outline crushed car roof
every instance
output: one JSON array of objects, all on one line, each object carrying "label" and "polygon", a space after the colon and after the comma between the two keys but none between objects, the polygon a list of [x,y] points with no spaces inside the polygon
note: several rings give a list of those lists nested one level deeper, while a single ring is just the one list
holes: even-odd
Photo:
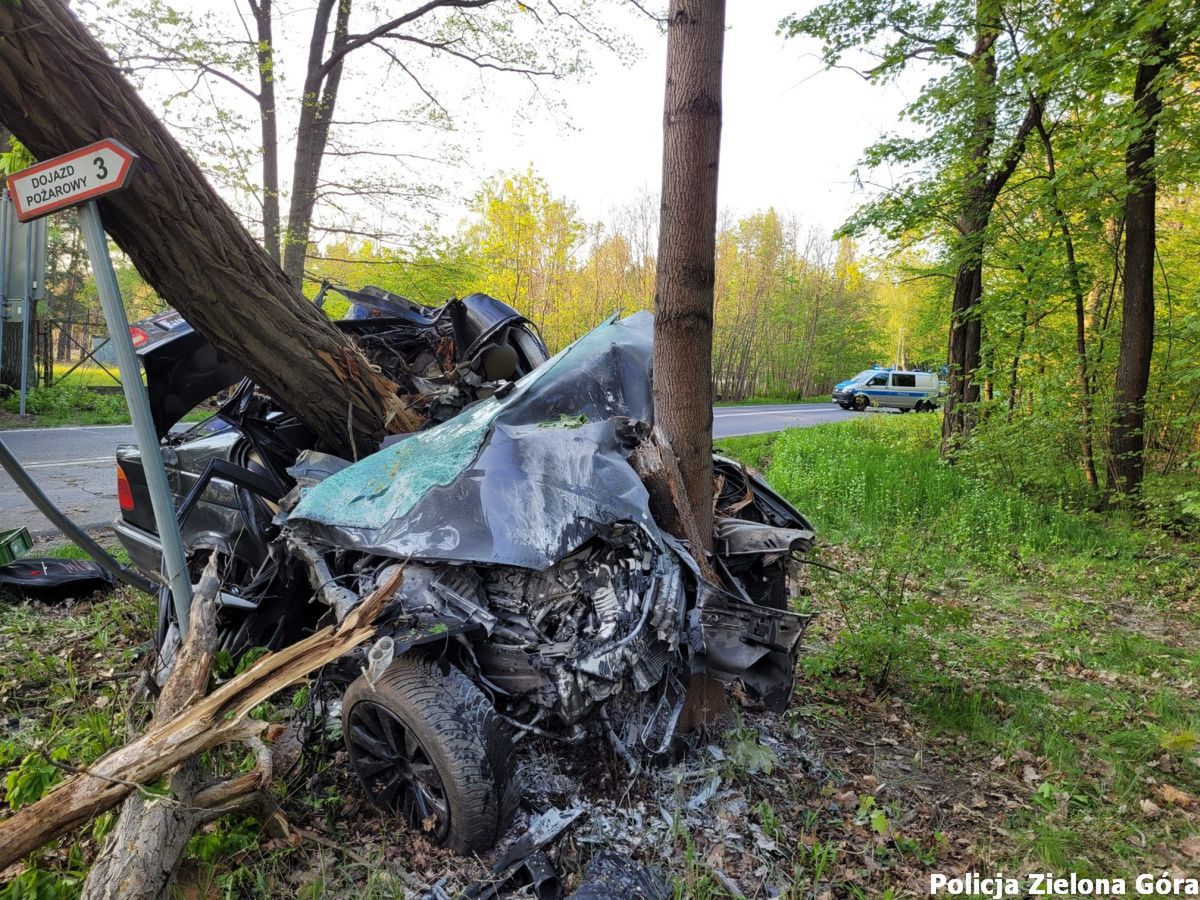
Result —
[{"label": "crushed car roof", "polygon": [[624,319],[610,318],[515,384],[504,397],[484,399],[449,422],[409,436],[307,488],[287,518],[287,528],[298,539],[364,550],[388,556],[513,565],[533,569],[544,569],[615,522],[639,523],[656,540],[661,536],[650,513],[646,488],[625,457],[633,437],[634,421],[653,423],[651,377],[653,317],[639,312]]}]

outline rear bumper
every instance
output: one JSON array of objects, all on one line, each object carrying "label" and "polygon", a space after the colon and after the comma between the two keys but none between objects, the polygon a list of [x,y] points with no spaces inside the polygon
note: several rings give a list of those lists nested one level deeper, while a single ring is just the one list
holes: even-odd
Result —
[{"label": "rear bumper", "polygon": [[150,578],[157,578],[162,569],[162,548],[157,535],[138,528],[119,518],[113,524],[113,528],[120,543],[128,553],[135,568]]}]

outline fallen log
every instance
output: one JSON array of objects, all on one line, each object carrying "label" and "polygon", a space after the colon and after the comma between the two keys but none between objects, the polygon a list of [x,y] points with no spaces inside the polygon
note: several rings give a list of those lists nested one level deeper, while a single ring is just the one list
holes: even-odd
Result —
[{"label": "fallen log", "polygon": [[368,640],[374,633],[374,621],[403,580],[403,569],[398,570],[354,608],[339,625],[327,627],[295,644],[259,659],[254,665],[213,692],[190,703],[162,722],[155,721],[142,737],[103,756],[85,770],[66,779],[43,798],[0,822],[0,871],[47,842],[90,821],[96,815],[116,806],[135,791],[141,792],[200,752],[230,743],[255,740],[267,723],[246,718],[252,710],[271,696]]},{"label": "fallen log", "polygon": [[[83,897],[157,897],[166,889],[195,824],[190,804],[201,776],[199,761],[194,758],[185,762],[171,779],[170,796],[151,798],[137,792],[126,799],[117,823],[88,874],[83,890]],[[179,713],[193,697],[202,695],[208,682],[216,641],[216,596],[220,586],[216,555],[210,557],[194,595],[189,618],[189,632],[156,704],[153,721],[161,722]]]},{"label": "fallen log", "polygon": [[[81,896],[87,900],[116,898],[138,900],[165,897],[191,835],[198,827],[222,815],[243,810],[257,812],[278,831],[278,816],[265,791],[272,778],[271,754],[259,739],[251,738],[259,763],[253,771],[205,785],[199,758],[186,760],[170,779],[170,795],[155,798],[136,791],[125,800],[117,823],[87,875]],[[193,598],[189,632],[155,706],[153,721],[162,722],[183,711],[189,703],[206,691],[216,645],[216,598],[220,585],[215,554],[209,560]]]}]

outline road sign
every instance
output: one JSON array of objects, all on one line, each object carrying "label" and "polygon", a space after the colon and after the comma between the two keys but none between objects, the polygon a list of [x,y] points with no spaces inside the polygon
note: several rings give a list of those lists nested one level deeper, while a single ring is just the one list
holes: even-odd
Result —
[{"label": "road sign", "polygon": [[[6,299],[23,298],[28,286],[33,300],[40,300],[44,298],[47,228],[45,219],[21,224],[13,213],[6,191],[0,190],[0,274],[0,297]],[[27,273],[25,268],[27,260],[32,263],[32,271]],[[26,254],[27,244],[32,240],[32,253]]]},{"label": "road sign", "polygon": [[39,164],[8,176],[8,185],[17,219],[24,222],[123,188],[137,158],[134,153],[113,139],[106,139]]}]

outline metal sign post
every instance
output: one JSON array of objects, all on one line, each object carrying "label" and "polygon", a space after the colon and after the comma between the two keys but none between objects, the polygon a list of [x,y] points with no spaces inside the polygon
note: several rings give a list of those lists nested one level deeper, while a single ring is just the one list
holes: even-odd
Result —
[{"label": "metal sign post", "polygon": [[92,265],[100,300],[114,348],[123,388],[137,440],[163,553],[165,576],[170,589],[181,635],[186,637],[191,599],[191,582],[160,447],[138,361],[95,198],[125,187],[137,157],[116,141],[105,140],[9,176],[8,182],[15,214],[22,222],[79,203],[79,222]]},{"label": "metal sign post", "polygon": [[29,332],[32,315],[31,309],[33,252],[33,228],[27,228],[25,235],[25,269],[22,290],[22,319],[19,415],[25,416],[28,390]]},{"label": "metal sign post", "polygon": [[[18,380],[20,391],[20,414],[25,415],[29,380],[29,328],[34,319],[32,305],[44,297],[46,241],[47,237],[46,223],[42,218],[28,223],[22,223],[10,209],[11,203],[8,190],[0,190],[0,305],[0,323],[22,323],[22,351]],[[3,345],[0,341],[0,365],[3,361]]]}]

